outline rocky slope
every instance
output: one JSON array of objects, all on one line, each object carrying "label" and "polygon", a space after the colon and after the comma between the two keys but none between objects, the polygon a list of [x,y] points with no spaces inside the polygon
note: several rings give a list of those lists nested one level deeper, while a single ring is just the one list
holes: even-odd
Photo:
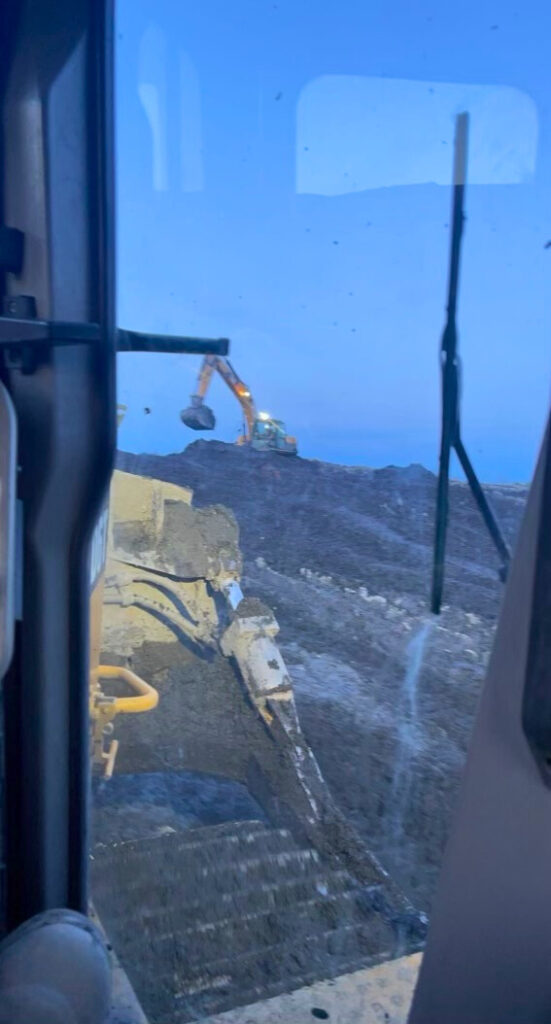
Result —
[{"label": "rocky slope", "polygon": [[[468,490],[461,482],[452,484],[444,610],[436,621],[428,613],[436,477],[420,466],[376,470],[346,467],[252,451],[216,442],[197,441],[180,454],[161,456],[119,454],[119,468],[193,487],[195,504],[223,503],[233,510],[239,522],[244,563],[244,590],[273,606],[281,626],[281,646],[292,674],[302,725],[337,801],[387,867],[419,907],[429,908],[495,626],[501,595],[496,556]],[[526,488],[514,485],[489,487],[489,496],[508,540],[514,544],[526,497]]]}]

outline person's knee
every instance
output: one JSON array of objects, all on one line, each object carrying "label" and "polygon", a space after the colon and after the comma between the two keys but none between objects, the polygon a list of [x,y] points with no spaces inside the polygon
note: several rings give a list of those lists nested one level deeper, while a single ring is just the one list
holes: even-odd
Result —
[{"label": "person's knee", "polygon": [[103,1024],[108,1015],[110,1003],[110,964],[101,934],[88,918],[68,910],[54,910],[36,916],[11,933],[0,945],[0,1024]]},{"label": "person's knee", "polygon": [[74,1014],[66,999],[59,994],[42,986],[32,985],[23,985],[14,987],[0,992],[0,1024],[77,1024]]}]

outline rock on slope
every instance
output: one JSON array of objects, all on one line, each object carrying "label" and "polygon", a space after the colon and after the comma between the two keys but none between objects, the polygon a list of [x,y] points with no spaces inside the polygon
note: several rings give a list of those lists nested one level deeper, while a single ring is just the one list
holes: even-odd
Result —
[{"label": "rock on slope", "polygon": [[[354,468],[257,452],[217,442],[197,441],[180,454],[165,456],[119,454],[119,468],[193,487],[195,504],[221,503],[233,509],[240,527],[245,589],[273,606],[281,626],[281,645],[291,669],[303,728],[338,802],[391,872],[419,907],[429,907],[493,634],[501,595],[496,556],[466,485],[452,483],[444,613],[434,622],[428,613],[436,477],[421,466],[382,469]],[[524,486],[492,486],[488,492],[505,534],[513,544],[527,495]]]}]

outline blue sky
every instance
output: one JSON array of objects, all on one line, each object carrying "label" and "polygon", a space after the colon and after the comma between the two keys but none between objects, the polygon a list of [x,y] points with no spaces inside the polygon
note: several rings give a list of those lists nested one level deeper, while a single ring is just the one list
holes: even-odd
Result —
[{"label": "blue sky", "polygon": [[[549,400],[551,251],[543,248],[551,236],[551,163],[548,41],[551,36],[551,12],[545,2],[443,4],[439,2],[314,0],[202,0],[201,5],[172,0],[118,0],[118,118],[119,324],[136,329],[231,338],[233,363],[250,386],[259,406],[284,419],[305,456],[372,466],[418,462],[436,468],[439,424],[438,346],[444,318],[449,238],[450,188],[454,114],[465,108],[471,113],[470,177],[459,305],[460,348],[463,364],[463,434],[478,472],[485,480],[527,480],[531,474]],[[120,434],[120,446],[134,451],[177,452],[199,436],[181,425],[178,411],[189,402],[200,358],[127,354],[119,359],[119,397],[129,408]],[[214,436],[232,441],[240,426],[239,410],[221,382],[215,380],[209,398],[218,418]]]}]

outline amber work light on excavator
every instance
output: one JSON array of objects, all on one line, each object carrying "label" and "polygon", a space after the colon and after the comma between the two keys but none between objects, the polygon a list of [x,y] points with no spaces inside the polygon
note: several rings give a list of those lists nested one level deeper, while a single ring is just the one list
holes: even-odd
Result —
[{"label": "amber work light on excavator", "polygon": [[[381,1019],[383,993],[391,987],[396,1013],[412,995],[403,993],[403,950],[422,950],[424,923],[335,807],[300,725],[287,666],[276,644],[277,620],[260,600],[243,598],[236,521],[223,507],[195,508],[184,487],[121,473],[114,479],[111,528],[106,507],[116,448],[116,352],[198,353],[208,360],[225,359],[228,340],[137,333],[116,326],[113,49],[114,16],[111,3],[92,0],[5,0],[2,6],[0,238],[0,665],[2,680],[2,885],[0,891],[0,1024],[143,1024],[145,1017],[126,977],[131,974],[153,1007],[162,970],[163,1008],[150,1014],[151,1024],[198,1019],[201,1007],[247,1005],[247,1020],[291,1019],[294,1004],[264,1002],[285,990],[278,967],[303,980],[308,1019],[329,1019],[330,1012],[312,1000],[308,984],[328,978],[358,1022]],[[544,1024],[551,1008],[549,955],[551,829],[550,796],[551,730],[551,442],[546,430],[505,595],[409,1020],[413,1024]],[[164,629],[174,638],[170,653],[224,666],[224,695],[249,748],[238,765],[234,749],[223,750],[234,772],[254,793],[264,818],[228,832],[222,822],[196,867],[197,844],[164,823],[148,840],[95,846],[100,922],[91,906],[88,881],[91,766],[110,776],[118,749],[110,731],[116,715],[151,720],[164,696],[128,665],[137,649],[161,647]],[[155,955],[136,963],[134,908],[121,931],[125,974],[111,948],[128,863],[145,872],[132,878],[134,895],[162,885],[163,901],[150,943]],[[208,904],[198,904],[189,871],[199,890],[210,871],[239,890],[240,920],[255,938],[265,922],[281,930],[276,950],[249,957],[234,917],[223,916],[233,893],[216,891]],[[197,685],[196,758],[211,770],[224,743],[219,692]],[[110,610],[105,650],[117,656],[124,626],[130,625],[125,665],[100,662],[99,621],[103,604]],[[262,425],[271,424],[292,445],[281,423],[254,412],[247,440],[256,447],[273,447]],[[321,930],[297,952],[281,938],[301,930],[313,906]],[[214,943],[209,978],[192,958],[197,934]],[[147,866],[155,842],[162,842],[170,869],[155,876]],[[218,850],[254,850],[245,870],[230,858],[220,872]],[[184,940],[192,906],[213,915]],[[266,847],[279,872],[275,883],[261,854]],[[171,954],[172,924],[179,928],[179,957]],[[450,441],[447,437],[441,498],[444,504]],[[354,972],[364,970],[361,991],[354,988]],[[260,910],[245,873],[264,901]],[[231,987],[238,976],[246,997]],[[266,827],[271,813],[279,828]]]}]

